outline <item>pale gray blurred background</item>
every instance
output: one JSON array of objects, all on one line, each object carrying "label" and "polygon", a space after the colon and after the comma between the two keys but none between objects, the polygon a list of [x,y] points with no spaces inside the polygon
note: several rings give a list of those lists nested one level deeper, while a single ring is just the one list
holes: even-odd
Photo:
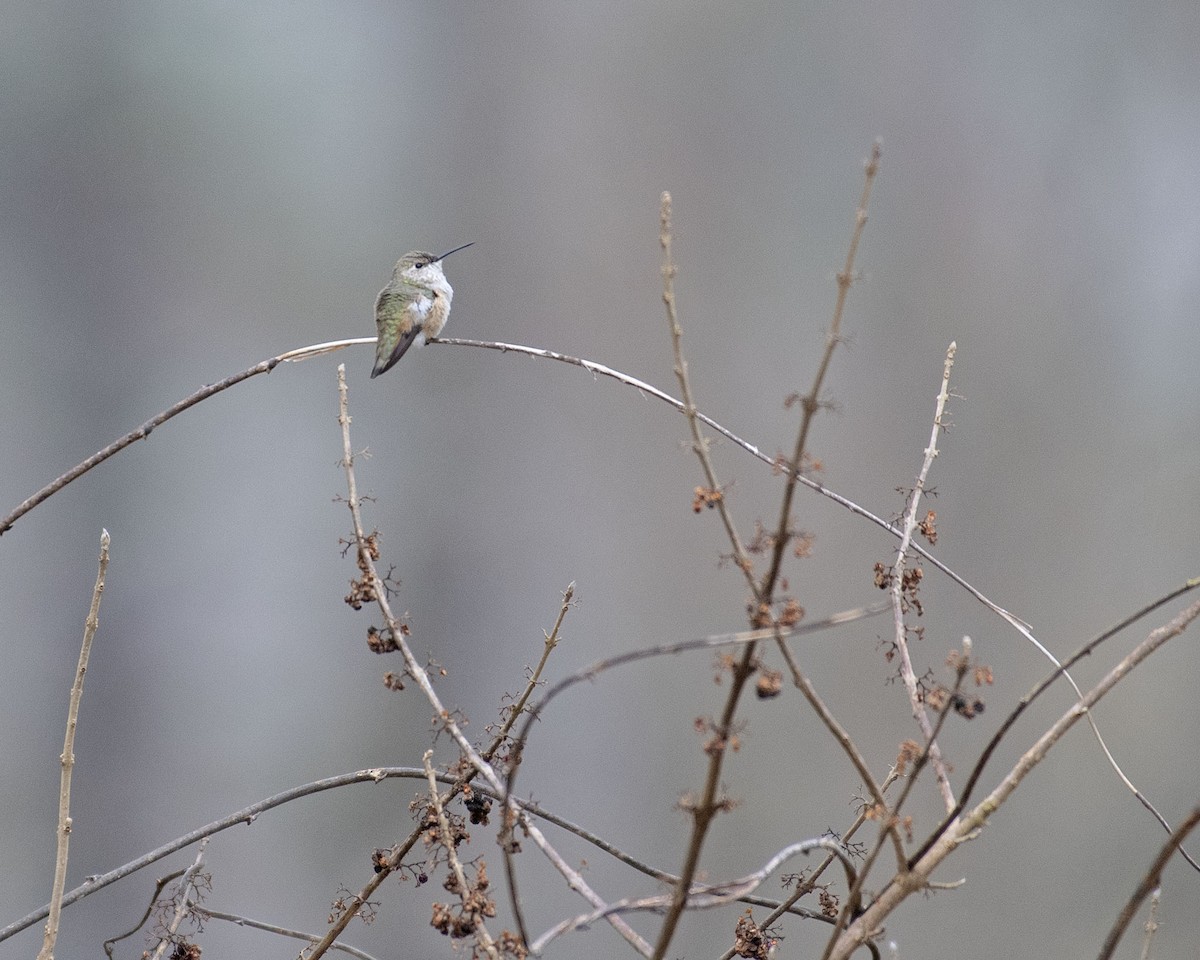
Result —
[{"label": "pale gray blurred background", "polygon": [[[705,411],[770,452],[792,445],[797,414],[781,401],[812,382],[872,140],[885,150],[845,326],[851,343],[836,355],[813,445],[831,487],[890,517],[919,465],[947,343],[959,342],[951,429],[933,475],[943,557],[1062,653],[1198,571],[1200,230],[1200,10],[1194,3],[578,4],[8,3],[0,36],[0,512],[192,390],[294,346],[373,333],[372,300],[401,252],[476,243],[446,263],[457,296],[447,335],[515,341],[593,358],[675,392],[658,276],[658,193],[675,195],[679,302],[697,398]],[[350,575],[334,369],[348,364],[360,483],[414,629],[413,646],[447,667],[439,688],[481,741],[504,693],[518,691],[570,580],[579,586],[552,678],[619,651],[743,627],[744,584],[718,557],[727,550],[716,516],[689,511],[698,473],[682,419],[660,404],[572,368],[464,348],[428,347],[374,382],[366,346],[259,377],[188,412],[41,506],[1,538],[0,927],[49,899],[62,728],[103,526],[113,534],[112,560],[76,749],[71,886],[207,821],[297,783],[373,765],[420,764],[431,711],[415,692],[388,693],[363,638],[375,615],[342,604]],[[887,928],[902,957],[1090,956],[1165,835],[1122,788],[1080,728],[941,879],[969,878],[962,890],[911,900]],[[691,720],[720,709],[709,655],[689,656],[613,673],[559,701],[536,731],[520,786],[538,800],[668,870],[678,869],[686,824],[673,803],[701,783],[704,759]],[[360,888],[371,851],[406,834],[415,785],[394,781],[310,798],[212,842],[213,907],[318,931],[340,886]],[[729,759],[725,784],[743,806],[720,821],[703,864],[713,880],[745,874],[781,845],[849,824],[858,782],[791,688],[776,702],[746,704],[743,750]],[[1117,757],[1173,823],[1197,803],[1195,631],[1161,653],[1096,711]],[[960,783],[976,750],[1046,666],[1011,630],[930,569],[920,664],[934,669],[965,632],[998,677],[983,718],[951,724],[945,744]],[[881,776],[913,726],[878,646],[881,619],[804,643],[802,660]],[[814,617],[877,599],[870,567],[893,547],[885,534],[811,494],[801,495],[796,523],[816,534],[814,557],[790,568],[793,591]],[[443,890],[387,883],[374,926],[352,925],[349,940],[383,957],[450,956],[426,909]],[[191,860],[184,853],[65,911],[59,957],[90,957],[140,915],[156,877]],[[743,532],[777,512],[778,478],[727,443],[715,455]],[[1167,872],[1160,954],[1186,956],[1200,933],[1196,875],[1173,864]],[[535,931],[583,908],[534,851],[519,862]],[[295,943],[214,922],[201,940],[206,957],[294,957]],[[652,893],[656,886],[550,830],[605,897]],[[728,944],[737,910],[688,917],[672,956],[712,957]],[[1070,702],[1062,687],[1015,730],[984,784]],[[556,957],[629,955],[604,926],[558,944]],[[1178,603],[1104,649],[1078,672],[1092,679]],[[790,922],[780,955],[812,955],[825,930]],[[35,954],[41,926],[0,946],[3,958]],[[489,827],[468,848],[501,876]],[[920,834],[937,819],[928,789],[912,807]]]}]

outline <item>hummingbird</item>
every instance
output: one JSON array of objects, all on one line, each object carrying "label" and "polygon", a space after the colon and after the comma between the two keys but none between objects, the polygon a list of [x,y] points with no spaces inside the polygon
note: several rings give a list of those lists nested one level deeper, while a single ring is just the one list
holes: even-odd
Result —
[{"label": "hummingbird", "polygon": [[473,242],[455,248],[439,256],[419,251],[407,252],[395,265],[391,279],[377,297],[375,308],[377,331],[377,348],[375,364],[370,376],[374,378],[389,370],[412,345],[422,346],[428,338],[436,337],[445,325],[451,306],[453,291],[444,274],[441,261],[453,253],[471,246]]}]

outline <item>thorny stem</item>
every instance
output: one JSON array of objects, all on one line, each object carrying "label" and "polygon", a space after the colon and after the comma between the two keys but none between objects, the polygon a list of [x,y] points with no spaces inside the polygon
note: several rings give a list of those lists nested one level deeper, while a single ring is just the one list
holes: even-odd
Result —
[{"label": "thorny stem", "polygon": [[894,629],[893,640],[899,655],[900,674],[908,694],[912,714],[927,744],[928,754],[947,810],[954,808],[955,799],[946,768],[927,713],[909,651],[905,618],[904,573],[908,552],[917,524],[917,511],[932,464],[937,455],[939,434],[945,427],[945,408],[950,395],[949,388],[950,375],[957,349],[956,343],[952,342],[948,347],[944,363],[942,384],[937,399],[929,444],[925,450],[922,465],[910,495],[902,526],[902,534],[892,572],[891,589]]}]

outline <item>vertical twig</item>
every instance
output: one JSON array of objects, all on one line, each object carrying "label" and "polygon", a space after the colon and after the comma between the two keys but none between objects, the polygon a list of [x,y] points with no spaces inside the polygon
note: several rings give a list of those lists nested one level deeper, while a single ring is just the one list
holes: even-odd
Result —
[{"label": "vertical twig", "polygon": [[800,479],[810,426],[820,405],[820,392],[830,365],[834,350],[841,339],[841,325],[848,293],[853,283],[856,254],[866,224],[869,200],[881,158],[881,144],[876,142],[865,168],[864,184],[857,209],[855,226],[844,266],[837,276],[838,295],[825,349],[810,392],[802,400],[802,418],[787,475],[770,567],[762,582],[761,592],[767,599],[772,595],[781,570],[783,555],[790,537],[791,509],[796,487]]},{"label": "vertical twig", "polygon": [[434,751],[426,750],[422,759],[429,789],[430,803],[436,816],[441,844],[446,853],[449,866],[455,880],[463,914],[472,921],[473,935],[477,943],[492,960],[499,960],[500,954],[495,942],[484,924],[479,898],[484,897],[483,891],[475,889],[468,881],[456,851],[454,835],[444,810],[431,760]]},{"label": "vertical twig", "polygon": [[894,626],[894,639],[899,655],[901,676],[909,697],[912,714],[928,744],[927,751],[947,810],[953,809],[956,803],[939,747],[933,737],[933,728],[925,709],[908,648],[905,619],[904,572],[908,549],[917,525],[917,512],[929,471],[938,453],[937,446],[939,435],[944,426],[945,408],[949,398],[949,380],[957,348],[955,341],[948,346],[944,363],[942,384],[937,399],[929,444],[925,451],[922,465],[909,498],[908,508],[903,519],[902,534],[892,574],[891,590]]},{"label": "vertical twig", "polygon": [[[653,960],[663,959],[686,907],[692,882],[696,874],[706,835],[720,808],[718,800],[721,772],[738,702],[746,682],[753,673],[758,644],[748,644],[732,671],[731,683],[720,718],[713,731],[704,786],[700,796],[691,803],[692,827],[680,874],[654,949]],[[672,255],[671,199],[669,192],[663,192],[660,206],[660,244],[662,251],[663,301],[666,309],[675,359],[675,373],[680,383],[684,413],[691,429],[693,450],[700,461],[710,495],[718,510],[730,541],[736,564],[746,578],[754,599],[754,617],[763,606],[763,600],[753,575],[752,567],[720,491],[705,439],[701,434],[681,346],[682,333],[677,316],[673,283],[676,271]]]},{"label": "vertical twig", "polygon": [[665,304],[675,363],[674,371],[681,388],[682,411],[687,419],[692,437],[692,447],[700,462],[712,503],[716,506],[730,542],[735,563],[745,576],[757,599],[758,590],[753,577],[752,566],[723,497],[709,453],[709,442],[702,434],[696,407],[692,393],[687,363],[682,351],[682,328],[679,324],[673,283],[677,270],[672,254],[672,213],[670,192],[663,191],[660,202],[660,244],[663,254],[661,270],[663,281],[662,299]]},{"label": "vertical twig", "polygon": [[98,611],[104,587],[109,557],[110,534],[102,529],[98,571],[89,612],[85,622],[85,629],[75,677],[71,691],[63,752],[60,757],[61,769],[57,848],[54,876],[49,914],[45,928],[43,944],[37,960],[51,960],[58,932],[65,884],[72,819],[70,815],[70,796],[74,759],[73,746],[76,732],[85,676],[93,640],[98,627]]},{"label": "vertical twig", "polygon": [[1159,926],[1158,917],[1161,900],[1161,886],[1155,888],[1151,895],[1151,901],[1148,916],[1144,928],[1144,933],[1140,960],[1150,960],[1152,953],[1152,947]]},{"label": "vertical twig", "polygon": [[541,676],[548,662],[549,657],[561,638],[561,629],[567,613],[574,602],[575,581],[572,581],[565,589],[559,613],[552,630],[548,633],[544,633],[545,639],[543,651],[538,663],[530,675],[524,691],[513,705],[491,744],[482,754],[484,758],[490,761],[505,741],[513,727],[524,712],[531,696],[541,681]]},{"label": "vertical twig", "polygon": [[173,943],[178,930],[184,918],[190,912],[190,892],[196,876],[203,867],[203,857],[210,838],[206,836],[199,845],[195,859],[180,878],[178,886],[178,901],[171,921],[164,936],[160,938],[158,946],[151,956],[151,960],[161,960],[167,946]]}]

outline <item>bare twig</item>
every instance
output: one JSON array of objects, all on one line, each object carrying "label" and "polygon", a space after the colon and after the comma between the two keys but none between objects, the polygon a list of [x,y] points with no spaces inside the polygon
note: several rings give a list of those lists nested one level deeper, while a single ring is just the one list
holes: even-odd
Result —
[{"label": "bare twig", "polygon": [[571,582],[563,593],[563,599],[559,614],[551,631],[545,635],[545,642],[541,658],[531,674],[524,690],[509,712],[494,740],[494,746],[482,754],[490,761],[493,754],[505,740],[516,723],[524,713],[529,700],[533,692],[541,681],[541,676],[551,654],[560,640],[560,632],[567,613],[573,603],[575,583]]},{"label": "bare twig", "polygon": [[[251,824],[261,813],[309,795],[355,783],[375,782],[394,777],[422,778],[424,774],[420,768],[396,768],[363,770],[327,778],[292,788],[267,798],[181,836],[107,873],[87,878],[84,883],[63,895],[62,906],[68,906],[204,838],[242,824]],[[48,916],[49,908],[47,904],[0,930],[0,943]]]},{"label": "bare twig", "polygon": [[[1092,653],[1099,646],[1134,623],[1170,602],[1200,586],[1200,578],[1193,578],[1103,631],[1076,651],[1024,696],[1006,718],[985,748],[976,762],[954,807],[919,849],[909,859],[910,868],[922,857],[944,832],[970,800],[983,771],[997,747],[1027,708],[1061,676],[1069,677],[1068,668]],[[1167,822],[1142,794],[1134,787],[1134,794],[1169,834],[1172,830]],[[1179,852],[1195,870],[1200,871],[1200,864],[1181,847]]]},{"label": "bare twig", "polygon": [[[832,851],[803,881],[796,884],[796,888],[785,901],[773,908],[771,912],[759,925],[762,929],[769,928],[779,919],[794,908],[795,903],[814,890],[820,877],[837,858]],[[864,803],[853,824],[839,837],[842,848],[846,848],[849,840],[871,819],[868,815],[871,809]],[[900,776],[894,767],[880,786],[880,792],[885,794],[889,788]],[[735,948],[730,947],[718,960],[731,960],[736,954]],[[823,914],[815,918],[829,923],[836,922]],[[865,875],[859,870],[859,883]]]},{"label": "bare twig", "polygon": [[[884,602],[867,607],[841,612],[819,620],[807,621],[784,630],[774,627],[761,630],[715,635],[700,639],[684,641],[628,651],[593,663],[551,685],[539,700],[531,705],[515,738],[518,750],[524,750],[534,723],[542,718],[549,704],[569,689],[581,683],[593,681],[601,674],[615,668],[647,659],[704,649],[735,645],[750,645],[782,635],[784,639],[811,634],[836,626],[884,613],[888,608]],[[518,768],[511,768],[508,774],[507,791],[511,796]]]},{"label": "bare twig", "polygon": [[845,960],[862,944],[874,937],[886,918],[909,895],[924,889],[934,869],[961,844],[975,837],[990,817],[1022,783],[1026,775],[1043,760],[1053,746],[1115,686],[1131,671],[1170,639],[1182,633],[1200,614],[1200,602],[1196,602],[1167,623],[1153,631],[1080,700],[1055,722],[1023,755],[987,797],[952,824],[909,870],[897,874],[867,908],[846,930],[830,954],[830,960]]},{"label": "bare twig", "polygon": [[[225,921],[233,924],[308,942],[314,944],[320,941],[321,935],[296,930],[235,914],[220,911],[204,906],[204,913],[207,918]],[[372,954],[336,940],[329,949],[346,953],[358,960],[377,960]]]},{"label": "bare twig", "polygon": [[881,144],[877,142],[865,167],[864,185],[855,216],[855,225],[844,266],[837,276],[838,295],[830,328],[826,338],[826,346],[810,391],[802,400],[802,417],[788,471],[770,567],[762,582],[761,594],[770,597],[781,572],[783,556],[790,537],[792,503],[796,486],[801,479],[809,431],[820,405],[820,393],[836,347],[841,340],[841,326],[847,297],[855,275],[855,257],[866,224],[869,200],[881,157]]},{"label": "bare twig", "polygon": [[200,844],[194,861],[184,872],[179,881],[179,892],[175,910],[171,920],[167,927],[165,936],[161,937],[157,946],[151,956],[151,960],[161,960],[167,946],[172,944],[182,922],[191,910],[190,893],[196,877],[203,865],[203,856],[209,840],[205,838]]},{"label": "bare twig", "polygon": [[[83,884],[63,895],[63,907],[68,906],[205,838],[237,826],[252,824],[263,812],[324,791],[361,783],[378,783],[388,779],[425,779],[424,769],[415,767],[378,767],[335,776],[290,788],[187,833],[107,873],[90,877]],[[530,814],[562,828],[647,876],[669,884],[677,883],[678,876],[646,864],[578,824],[536,804],[514,798],[514,802]],[[48,916],[49,908],[48,904],[0,930],[0,943]],[[746,902],[776,910],[780,905],[779,901],[746,896]],[[439,773],[436,779],[452,788],[461,784],[462,778]],[[503,793],[479,785],[476,790],[498,801],[503,800]],[[161,879],[159,885],[164,885],[182,874],[182,869]],[[805,917],[811,916],[810,912],[802,909],[791,910],[789,904],[789,911]]]},{"label": "bare twig", "polygon": [[[643,381],[594,361],[544,349],[503,342],[450,338],[430,339],[427,344],[474,347],[559,362],[578,367],[598,377],[609,378],[665,403],[682,413],[685,407],[682,401]],[[789,464],[782,464],[774,457],[733,432],[702,412],[697,411],[696,418],[738,447],[774,469],[781,469],[787,477],[795,477],[795,482],[831,500],[854,514],[867,520],[894,537],[901,537],[901,531],[886,520],[806,475],[791,470]],[[1001,607],[918,543],[913,542],[910,548],[1012,626],[1048,656],[1044,648],[1029,632],[1029,625],[1009,611]]]},{"label": "bare twig", "polygon": [[61,771],[55,872],[44,937],[38,960],[51,960],[58,933],[64,894],[72,820],[70,813],[71,782],[75,758],[73,750],[85,677],[95,634],[98,628],[98,612],[105,584],[111,538],[107,530],[102,530],[97,578],[94,587],[90,609],[86,619],[82,645],[70,697],[63,752],[60,757]]},{"label": "bare twig", "polygon": [[[748,557],[728,511],[708,455],[707,441],[701,434],[681,345],[682,333],[677,316],[673,282],[677,271],[672,256],[671,199],[669,193],[662,193],[660,216],[660,244],[662,248],[663,300],[665,304],[675,360],[675,372],[681,388],[684,412],[692,433],[694,450],[702,465],[710,501],[717,506],[731,544],[735,563],[747,578],[753,598],[750,626],[776,625],[771,612],[785,549],[792,538],[791,515],[796,479],[802,472],[808,432],[819,406],[819,396],[840,332],[846,297],[853,280],[853,264],[867,216],[866,209],[881,154],[878,142],[866,167],[865,184],[856,215],[856,225],[843,271],[839,275],[839,294],[824,354],[809,395],[804,398],[801,424],[787,474],[769,570],[760,581],[755,581]],[[655,960],[663,960],[687,904],[689,887],[698,867],[706,836],[721,806],[718,797],[725,756],[743,689],[757,668],[757,647],[750,644],[732,668],[730,686],[719,718],[714,726],[704,783],[698,800],[689,806],[692,827],[681,873],[681,883],[676,887],[655,947]],[[876,796],[879,788],[845,730],[840,726],[800,670],[783,641],[778,644],[795,682]],[[897,856],[901,865],[905,859],[897,837]]]},{"label": "bare twig", "polygon": [[[876,840],[861,862],[857,878],[848,891],[845,902],[838,915],[834,931],[826,945],[822,960],[829,956],[845,926],[860,912],[863,891],[871,870],[882,850],[888,835],[897,833],[895,824],[899,819],[899,812],[915,787],[921,770],[931,760],[932,749],[951,710],[970,666],[970,642],[968,637],[964,642],[964,652],[958,663],[954,688],[946,698],[935,723],[927,736],[924,748],[912,764],[911,772],[907,776],[892,810],[880,809],[879,814],[883,820]],[[897,875],[903,879],[911,869],[907,863],[901,862]]]},{"label": "bare twig", "polygon": [[1167,641],[1181,634],[1200,614],[1200,600],[1185,609],[1169,622],[1154,630],[1122,660],[1076,704],[1054,723],[1021,758],[989,796],[962,818],[962,822],[954,831],[960,839],[966,837],[975,829],[982,826],[992,811],[998,808],[1016,788],[1028,772],[1041,761],[1055,743],[1079,720],[1087,716],[1093,706],[1130,672]]},{"label": "bare twig", "polygon": [[533,704],[517,738],[518,742],[523,745],[533,722],[541,717],[547,706],[566,690],[582,682],[590,682],[603,673],[614,668],[647,659],[718,647],[753,644],[782,635],[784,639],[809,635],[837,626],[885,613],[888,608],[886,603],[876,603],[866,607],[840,612],[818,620],[810,620],[785,629],[769,628],[724,634],[636,649],[595,662],[551,685],[540,699]]},{"label": "bare twig", "polygon": [[945,408],[949,398],[949,380],[957,348],[953,341],[949,346],[944,363],[942,384],[937,400],[929,444],[924,452],[923,462],[909,497],[902,525],[902,534],[891,576],[891,590],[894,633],[893,640],[899,655],[899,670],[908,695],[912,714],[927,744],[928,757],[933,767],[946,809],[954,809],[955,799],[938,744],[933,738],[932,728],[918,684],[907,643],[905,567],[912,538],[917,526],[917,511],[933,461],[938,454],[938,438],[944,426]]},{"label": "bare twig", "polygon": [[[752,643],[746,646],[732,672],[731,681],[719,721],[714,726],[704,784],[698,799],[689,806],[692,828],[680,873],[681,878],[672,895],[654,950],[654,960],[663,960],[687,903],[707,833],[721,808],[718,798],[721,773],[737,707],[743,688],[755,669],[757,644]],[[708,453],[708,443],[701,433],[695,404],[692,397],[687,364],[682,353],[682,331],[678,321],[674,288],[676,270],[672,253],[671,196],[665,191],[660,198],[660,244],[662,251],[663,300],[666,310],[675,361],[675,373],[681,388],[683,408],[692,436],[692,448],[700,462],[712,503],[717,507],[731,545],[735,564],[745,577],[753,596],[753,617],[758,618],[765,605],[749,559],[729,512]]]},{"label": "bare twig", "polygon": [[[294,349],[202,389],[152,418],[140,427],[92,455],[30,497],[0,520],[0,534],[10,529],[16,521],[67,485],[136,441],[148,437],[152,429],[205,399],[257,374],[270,372],[279,362],[296,362],[350,346],[375,343],[375,338],[353,338]],[[479,348],[562,362],[617,381],[664,402],[682,413],[683,403],[648,383],[596,362],[548,350],[503,342],[435,337],[426,343]],[[1048,655],[1028,631],[1028,625],[991,600],[957,573],[915,542],[911,548],[991,610],[1009,623]],[[900,531],[881,517],[806,476],[798,475],[796,481],[899,538]],[[710,417],[697,411],[697,419],[768,466],[777,467],[776,459],[732,432]]]},{"label": "bare twig", "polygon": [[[235,914],[227,913],[204,906],[204,915],[208,918],[225,921],[233,924],[315,944],[321,939],[321,935],[297,930]],[[377,960],[373,955],[363,950],[336,940],[329,949],[342,952],[361,960]]]},{"label": "bare twig", "polygon": [[1159,926],[1158,917],[1161,900],[1161,885],[1152,891],[1148,916],[1145,925],[1140,960],[1150,960],[1153,945]]},{"label": "bare twig", "polygon": [[674,286],[677,270],[672,254],[671,193],[663,191],[660,202],[660,246],[663,252],[661,270],[663,281],[662,301],[665,305],[674,358],[674,371],[680,386],[682,402],[682,412],[687,420],[692,437],[692,448],[698,459],[714,504],[722,521],[733,552],[734,563],[747,579],[748,585],[758,600],[758,587],[754,580],[751,562],[736,528],[724,497],[719,495],[721,490],[709,452],[709,440],[702,435],[696,406],[692,393],[687,363],[682,350],[682,330],[678,318]]},{"label": "bare twig", "polygon": [[106,954],[110,959],[114,957],[114,949],[115,944],[137,933],[152,915],[159,897],[166,885],[182,876],[187,868],[182,868],[159,878],[156,882],[155,889],[140,920],[128,931],[104,941],[102,945]]},{"label": "bare twig", "polygon": [[[1200,807],[1196,807],[1179,825],[1162,845],[1157,855],[1122,910],[1109,933],[1098,956],[1098,960],[1108,960],[1113,956],[1122,937],[1145,899],[1157,890],[1160,884],[1162,871],[1188,834],[1200,823]],[[1153,931],[1148,923],[1147,928],[1147,939],[1152,938]]]},{"label": "bare twig", "polygon": [[[0,536],[20,518],[73,481],[138,440],[147,438],[154,428],[209,397],[258,374],[271,372],[279,362],[295,362],[336,351],[348,346],[374,343],[376,338],[351,338],[294,349],[201,389],[86,459],[30,497],[0,520]],[[649,384],[599,363],[547,350],[500,342],[445,338],[428,341],[453,346],[467,346],[554,360],[582,368],[597,376],[609,377],[662,401],[683,412],[683,403]],[[1003,619],[1057,667],[1059,662],[1032,633],[1029,625],[999,605],[919,544],[913,541],[910,548]],[[788,477],[838,504],[896,537],[903,535],[895,526],[856,503],[797,471],[785,468]],[[697,419],[764,463],[777,468],[776,459],[697,410]],[[1088,720],[1108,761],[1120,778],[1155,818],[1169,831],[1169,825],[1151,803],[1123,773],[1104,743],[1090,716]],[[1083,695],[1069,674],[1064,674],[1078,696]],[[796,677],[797,672],[789,654],[785,649],[784,656]],[[844,271],[839,276],[839,283],[851,274]]]},{"label": "bare twig", "polygon": [[[164,416],[160,419],[156,418],[126,437],[121,441],[117,442],[123,446],[118,446],[114,449],[106,448],[92,458],[78,466],[87,468],[81,470],[77,467],[78,472],[72,471],[73,475],[64,474],[60,479],[50,486],[55,488],[53,490],[49,487],[44,490],[37,496],[41,498],[32,503],[36,498],[31,498],[18,508],[18,512],[11,515],[0,522],[0,533],[12,526],[13,521],[35,506],[49,496],[78,476],[85,472],[115,453],[125,445],[129,444],[148,435],[153,426],[163,422],[187,407],[178,405],[167,412],[170,416]],[[615,375],[617,379],[621,380],[632,385],[638,386],[639,389],[647,388],[651,393],[659,393],[653,389],[647,386],[649,385],[639,384],[631,378],[627,378],[612,371],[605,372],[604,370],[599,369],[599,365],[589,364],[589,361],[578,361],[574,358],[569,358],[558,355],[554,355],[544,351],[532,351],[528,348],[517,347],[513,345],[499,344],[487,344],[468,341],[440,341],[453,344],[482,346],[492,349],[523,351],[527,351],[534,355],[544,356],[553,359],[557,359],[573,363],[587,369],[592,369],[594,373],[602,373],[605,375]],[[368,343],[373,342],[373,338],[361,338],[357,340],[342,341],[329,344],[322,344],[307,348],[303,348],[298,351],[293,351],[275,358],[271,361],[265,361],[272,366],[282,360],[292,360],[303,359],[304,356],[312,356],[320,353],[329,352],[354,343]],[[818,484],[812,483],[809,479],[798,474],[797,470],[789,471],[789,476],[796,476],[796,482],[803,483],[818,491],[837,500],[862,515],[870,517],[865,512],[851,504],[847,501],[843,501],[833,495],[831,491],[827,491]],[[268,372],[270,367],[264,369],[257,369],[253,368],[236,378],[231,378],[231,381],[223,385],[213,385],[224,390],[226,386],[230,386],[234,383],[253,375],[257,373]],[[190,402],[185,401],[186,405],[189,406],[196,402],[207,397],[218,391],[212,387],[206,387],[201,393],[192,396],[197,399],[188,398]],[[1005,611],[1001,611],[1000,608],[996,607],[984,598],[980,597],[986,603],[1020,629],[1019,622]],[[691,410],[695,415],[695,419],[708,424],[719,431],[724,433],[723,429],[694,410],[694,405]],[[895,528],[876,518],[871,518],[883,528],[897,536],[902,535]],[[759,454],[748,445],[738,440],[739,445],[751,450],[765,462],[769,463],[773,460],[766,456]],[[662,398],[674,404],[680,409],[685,409],[686,405],[679,401],[675,401],[662,393]],[[913,548],[927,557],[929,556],[914,543]],[[958,581],[964,585],[969,586],[947,570],[948,573]],[[1025,630],[1021,630],[1032,642],[1037,643]],[[847,278],[851,275],[849,271],[843,272]],[[839,314],[842,297],[839,295]],[[1138,794],[1137,794],[1144,803],[1147,802]],[[1136,790],[1131,783],[1129,788]],[[843,276],[839,275],[839,284]],[[1039,648],[1046,652],[1043,647],[1042,649],[1039,643]],[[856,234],[855,243],[857,243],[857,232]],[[1090,716],[1086,718],[1091,722]],[[1159,818],[1161,822],[1166,823]],[[942,570],[946,570],[943,566]],[[940,567],[942,565],[936,564]],[[920,859],[918,857],[913,859]],[[515,717],[509,719],[515,719]]]},{"label": "bare twig", "polygon": [[[347,475],[348,499],[360,563],[391,636],[404,660],[406,670],[425,696],[442,726],[458,746],[463,756],[491,788],[504,795],[502,819],[512,818],[520,823],[526,834],[568,882],[569,887],[595,906],[600,906],[604,901],[560,855],[505,791],[502,779],[465,736],[449,711],[442,703],[425,670],[413,655],[406,641],[398,619],[393,614],[384,584],[375,567],[362,523],[353,466],[354,461],[349,429],[348,395],[344,365],[338,365],[339,415],[343,440],[343,466]],[[334,921],[326,936],[310,955],[310,960],[318,960],[364,902],[362,896],[351,897],[348,909]],[[641,954],[649,955],[649,944],[619,917],[611,917],[608,922]],[[374,890],[389,873],[386,869],[376,874],[363,890]],[[519,903],[513,902],[518,927],[522,926]]]},{"label": "bare twig", "polygon": [[[851,883],[854,876],[853,866],[843,845],[825,837],[792,844],[777,853],[754,873],[738,879],[716,884],[695,884],[689,894],[687,909],[709,909],[725,905],[736,900],[742,900],[788,860],[797,855],[819,849],[829,850],[831,858],[841,862]],[[530,954],[539,956],[552,941],[574,930],[588,927],[597,920],[618,914],[649,911],[661,912],[669,907],[674,895],[657,895],[640,898],[627,898],[604,906],[594,911],[561,922],[530,944]]]},{"label": "bare twig", "polygon": [[[527,744],[534,722],[542,718],[549,704],[567,690],[580,683],[593,681],[600,674],[614,668],[648,658],[728,645],[749,645],[778,636],[781,631],[777,626],[764,630],[718,635],[698,640],[685,641],[632,651],[599,661],[553,684],[538,701],[531,706],[515,738],[518,751],[523,750]],[[886,612],[886,604],[878,604],[868,607],[833,615],[820,621],[811,621],[796,625],[783,632],[785,637],[812,633],[837,625]],[[680,877],[655,871],[652,875],[680,889]],[[507,793],[511,796],[519,767],[513,766],[508,771]],[[773,902],[770,907],[775,910],[780,906]],[[790,902],[784,909],[791,910]],[[631,864],[638,869],[643,869],[636,864]]]},{"label": "bare twig", "polygon": [[499,951],[484,922],[483,906],[478,899],[481,895],[468,881],[457,853],[454,835],[442,805],[436,777],[431,760],[434,751],[427,749],[423,756],[423,765],[429,787],[430,803],[437,819],[440,843],[446,854],[449,866],[454,876],[464,918],[468,919],[476,942],[492,960],[499,960]]},{"label": "bare twig", "polygon": [[[792,537],[792,506],[796,485],[801,482],[812,484],[803,474],[809,433],[820,406],[820,394],[836,348],[841,341],[841,327],[848,295],[854,280],[856,255],[867,221],[870,196],[881,158],[881,144],[877,141],[865,166],[863,187],[855,215],[855,224],[843,269],[837,275],[838,295],[823,354],[809,393],[801,401],[801,419],[791,460],[786,466],[786,478],[769,570],[759,585],[756,595],[763,611],[769,610],[773,602],[775,587],[781,576],[784,553]],[[883,797],[865,761],[848,734],[819,696],[814,685],[805,677],[787,647],[780,642],[779,647],[796,686],[847,756],[880,807],[885,808]],[[903,861],[903,851],[899,833],[893,836],[898,860]]]},{"label": "bare twig", "polygon": [[877,809],[881,812],[884,835],[890,838],[899,869],[906,865],[906,856],[899,831],[892,818],[885,812],[888,808],[880,785],[876,784],[866,760],[848,732],[836,718],[807,677],[793,666],[792,670],[793,682],[839,746],[850,760],[863,784],[871,794]]}]

